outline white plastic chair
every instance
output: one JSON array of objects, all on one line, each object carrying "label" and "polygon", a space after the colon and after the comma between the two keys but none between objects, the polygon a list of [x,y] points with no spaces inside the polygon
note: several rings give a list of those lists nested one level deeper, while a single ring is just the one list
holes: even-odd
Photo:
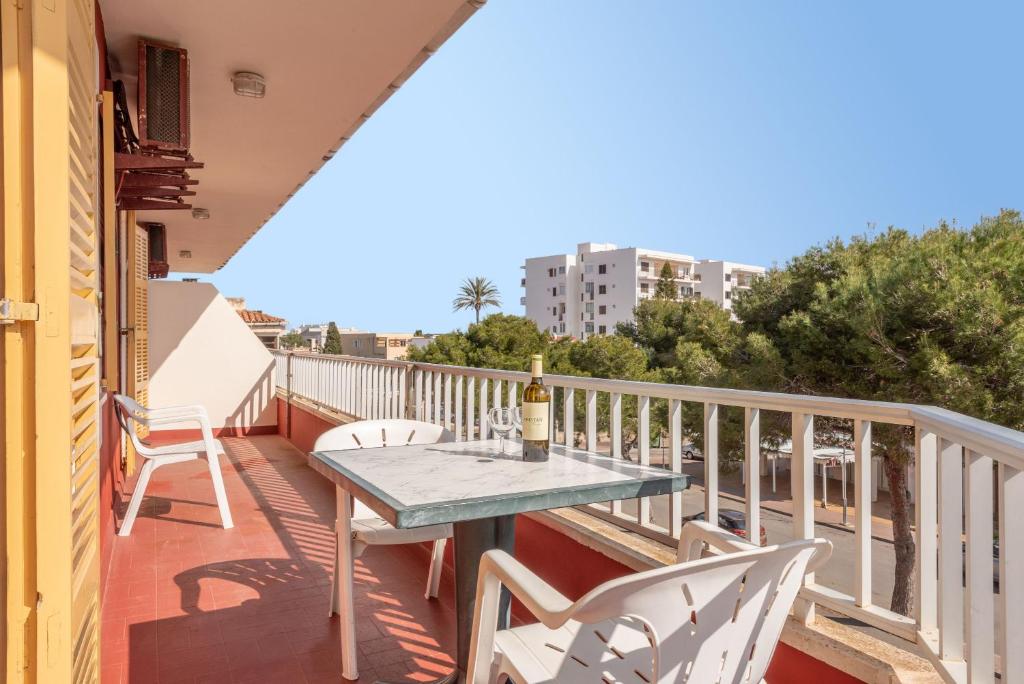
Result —
[{"label": "white plastic chair", "polygon": [[[548,682],[626,682],[638,684],[762,682],[803,576],[826,561],[831,553],[831,543],[824,539],[804,540],[760,548],[705,522],[691,521],[683,527],[678,553],[682,562],[606,582],[573,603],[513,558],[502,551],[488,551],[481,560],[467,680],[472,684],[489,684],[508,677],[517,684]],[[496,627],[501,586],[510,590],[541,622],[497,631]],[[699,559],[704,543],[731,553]]]},{"label": "white plastic chair", "polygon": [[[336,526],[334,564],[329,614],[343,615],[342,641],[344,676],[350,679],[356,679],[355,644],[352,597],[352,561],[363,553],[367,546],[434,542],[425,595],[427,599],[437,597],[446,541],[454,533],[450,524],[404,529],[394,528],[358,499],[351,498],[352,503],[350,539],[342,541],[341,532]],[[320,435],[314,446],[314,451],[333,451],[448,442],[454,441],[454,435],[443,427],[425,422],[400,419],[358,421],[336,427]],[[350,498],[344,490],[338,489],[338,507],[344,506]]]},{"label": "white plastic chair", "polygon": [[[225,453],[222,444],[213,437],[211,425],[205,407],[198,405],[152,408],[143,407],[131,398],[120,394],[115,394],[117,418],[122,428],[128,435],[138,454],[145,460],[143,464],[123,522],[118,532],[120,536],[129,536],[153,471],[162,466],[206,457],[222,522],[223,528],[232,528],[233,524],[219,464],[219,456]],[[202,440],[156,446],[151,446],[141,441],[135,428],[136,423],[152,428],[161,425],[184,423],[199,423]]]}]

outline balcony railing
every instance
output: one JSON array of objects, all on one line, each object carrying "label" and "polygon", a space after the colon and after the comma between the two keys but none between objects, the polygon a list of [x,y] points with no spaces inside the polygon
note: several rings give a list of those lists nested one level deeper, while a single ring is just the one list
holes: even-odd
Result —
[{"label": "balcony railing", "polygon": [[[791,481],[793,538],[814,537],[814,419],[839,418],[853,423],[855,484],[852,583],[843,590],[824,585],[808,574],[794,612],[805,623],[813,619],[816,604],[921,645],[945,679],[954,682],[990,682],[1001,671],[1004,684],[1024,676],[1024,434],[936,407],[752,391],[548,375],[544,382],[554,389],[551,411],[552,440],[557,439],[556,425],[575,426],[576,393],[584,394],[584,447],[598,451],[598,395],[607,395],[608,452],[613,457],[622,458],[623,402],[636,406],[639,463],[650,464],[652,404],[661,401],[667,409],[669,441],[667,467],[681,473],[684,438],[681,410],[686,403],[704,407],[704,512],[707,520],[719,520],[719,428],[723,411],[742,409],[744,417],[744,477],[747,530],[759,530],[761,518],[761,411],[791,414],[792,444]],[[409,417],[447,426],[461,440],[488,436],[486,417],[489,407],[515,404],[528,373],[275,351],[278,390],[335,411],[364,419]],[[871,438],[873,424],[908,426],[914,429],[915,595],[913,616],[903,616],[874,603],[872,597]],[[682,492],[667,496],[668,516],[654,522],[651,499],[586,507],[588,512],[665,543],[673,544],[682,529]],[[993,541],[998,538],[998,588],[993,583]],[[563,433],[561,441],[573,444],[575,429]]]}]

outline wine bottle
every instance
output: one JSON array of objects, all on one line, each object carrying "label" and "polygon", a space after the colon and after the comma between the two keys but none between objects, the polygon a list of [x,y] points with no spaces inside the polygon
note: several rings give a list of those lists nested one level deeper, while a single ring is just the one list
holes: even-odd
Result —
[{"label": "wine bottle", "polygon": [[549,418],[550,392],[543,384],[542,358],[541,354],[534,354],[531,360],[531,368],[532,382],[524,388],[522,415],[523,461],[547,461],[549,454]]}]

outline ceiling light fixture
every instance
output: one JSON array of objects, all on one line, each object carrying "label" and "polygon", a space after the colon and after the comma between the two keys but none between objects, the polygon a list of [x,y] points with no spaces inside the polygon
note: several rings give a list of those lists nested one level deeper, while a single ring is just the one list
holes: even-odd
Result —
[{"label": "ceiling light fixture", "polygon": [[235,94],[243,97],[264,98],[266,91],[266,84],[263,76],[257,73],[244,71],[240,71],[235,73],[232,77],[233,88]]},{"label": "ceiling light fixture", "polygon": [[201,220],[206,220],[210,218],[210,213],[208,209],[204,208],[193,208],[191,212],[194,219]]}]

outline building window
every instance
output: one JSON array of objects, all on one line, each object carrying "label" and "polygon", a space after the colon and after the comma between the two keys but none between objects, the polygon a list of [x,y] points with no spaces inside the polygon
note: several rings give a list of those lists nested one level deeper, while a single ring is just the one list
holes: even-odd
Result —
[{"label": "building window", "polygon": [[565,274],[567,268],[563,265],[558,267],[558,274],[563,275],[561,274]]},{"label": "building window", "polygon": [[566,304],[562,301],[559,305],[559,313],[564,314],[566,310]]},{"label": "building window", "polygon": [[552,268],[548,268],[548,273],[549,277],[554,277],[556,274],[556,269]]},{"label": "building window", "polygon": [[679,270],[679,277],[684,278],[689,278],[690,274],[690,272],[688,268],[682,268],[682,266]]},{"label": "building window", "polygon": [[593,264],[587,264],[585,267],[585,273],[589,273],[588,274],[593,272]]},{"label": "building window", "polygon": [[607,311],[607,306],[605,305],[600,305],[598,308],[598,313],[601,315],[606,315]]},{"label": "building window", "polygon": [[649,262],[644,261],[640,261],[640,268],[641,272],[649,272],[650,266]]},{"label": "building window", "polygon": [[558,292],[558,291],[556,287],[553,287],[552,290],[552,296],[557,296]]},{"label": "building window", "polygon": [[584,288],[584,292],[587,293],[592,293],[594,290],[594,283],[592,282],[586,282]]},{"label": "building window", "polygon": [[649,289],[649,287],[648,283],[641,283],[640,286],[640,292],[643,293],[648,293]]},{"label": "building window", "polygon": [[598,328],[598,332],[603,335],[607,333],[607,329],[605,325],[599,325]]},{"label": "building window", "polygon": [[360,341],[361,340],[358,339],[354,340],[354,346],[355,348],[359,348],[360,346]]},{"label": "building window", "polygon": [[565,293],[565,285],[559,285],[558,288],[558,294],[560,295],[564,295]]},{"label": "building window", "polygon": [[598,273],[601,274],[606,274],[607,270],[607,268],[606,264],[600,264],[598,267]]},{"label": "building window", "polygon": [[594,331],[594,324],[590,322],[586,322],[584,326],[584,332],[592,334]]},{"label": "building window", "polygon": [[602,284],[598,286],[598,294],[602,294],[602,295],[607,293],[607,289],[606,285]]},{"label": "building window", "polygon": [[701,282],[702,280],[702,275],[700,274],[695,274],[693,279],[694,279],[695,282]]},{"label": "building window", "polygon": [[727,290],[726,290],[724,294],[724,298],[727,300],[731,299],[731,291]]},{"label": "building window", "polygon": [[565,331],[565,323],[563,322],[559,324],[559,331],[560,333],[564,333]]},{"label": "building window", "polygon": [[558,326],[557,325],[553,325],[551,328],[551,332],[557,334],[558,330]]},{"label": "building window", "polygon": [[594,310],[594,304],[590,302],[589,302],[585,304],[585,311],[586,313],[590,313],[592,314]]},{"label": "building window", "polygon": [[552,312],[553,316],[557,316],[558,312],[558,308],[556,307],[552,307]]},{"label": "building window", "polygon": [[730,282],[731,280],[731,273],[725,273],[724,278],[725,282]]}]

